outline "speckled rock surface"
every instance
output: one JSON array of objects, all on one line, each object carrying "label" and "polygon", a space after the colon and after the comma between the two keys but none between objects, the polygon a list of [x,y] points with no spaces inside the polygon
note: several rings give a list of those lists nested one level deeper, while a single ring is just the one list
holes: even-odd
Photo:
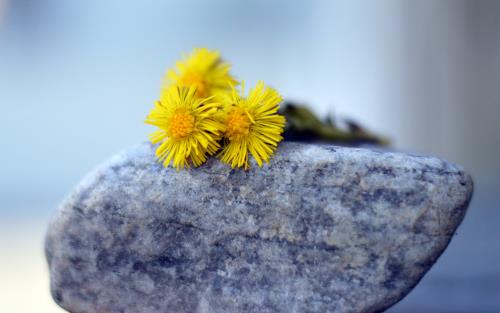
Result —
[{"label": "speckled rock surface", "polygon": [[412,289],[444,250],[464,216],[473,190],[471,178],[456,166],[435,158],[340,147],[283,143],[271,163],[261,169],[254,167],[249,171],[233,170],[213,159],[200,168],[178,172],[155,163],[153,147],[144,144],[118,155],[84,179],[57,211],[48,229],[46,251],[50,269],[52,295],[59,305],[73,313],[269,313],[379,312],[397,302]]}]

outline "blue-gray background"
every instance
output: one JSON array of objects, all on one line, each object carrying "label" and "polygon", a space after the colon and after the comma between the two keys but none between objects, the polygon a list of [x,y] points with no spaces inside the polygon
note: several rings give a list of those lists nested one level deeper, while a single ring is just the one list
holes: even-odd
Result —
[{"label": "blue-gray background", "polygon": [[396,148],[437,155],[461,164],[474,176],[476,190],[469,212],[448,249],[414,291],[389,312],[500,312],[500,1],[447,0],[435,1],[284,1],[190,1],[128,1],[0,0],[0,272],[0,311],[5,313],[40,312],[60,312],[49,298],[42,247],[44,227],[55,206],[83,175],[115,152],[144,140],[151,129],[142,122],[156,97],[166,69],[183,53],[199,45],[218,49],[234,64],[233,73],[252,84],[260,78],[276,87],[286,98],[310,103],[320,115],[330,112],[355,119],[372,130],[390,137]]}]

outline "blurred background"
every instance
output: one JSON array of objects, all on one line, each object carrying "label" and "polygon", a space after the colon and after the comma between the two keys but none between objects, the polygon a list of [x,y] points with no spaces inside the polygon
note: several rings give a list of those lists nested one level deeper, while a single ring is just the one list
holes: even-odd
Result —
[{"label": "blurred background", "polygon": [[288,99],[308,103],[320,115],[331,113],[356,120],[369,129],[390,138],[395,148],[440,156],[464,166],[475,178],[475,194],[467,216],[447,250],[418,286],[389,312],[411,312],[496,313],[500,311],[500,1],[465,0],[381,1],[231,1],[154,0],[130,1],[0,0],[0,247],[0,305],[3,313],[62,312],[50,299],[46,265],[43,253],[43,238],[48,219],[61,200],[86,173],[114,153],[144,140],[151,129],[142,123],[158,93],[165,72],[182,53],[198,46],[220,49],[226,59],[233,63],[233,73],[252,84],[261,79],[274,86]]}]

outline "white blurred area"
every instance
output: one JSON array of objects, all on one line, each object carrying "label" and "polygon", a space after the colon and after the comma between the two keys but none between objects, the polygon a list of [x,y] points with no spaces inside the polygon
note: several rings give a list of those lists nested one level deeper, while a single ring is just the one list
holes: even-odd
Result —
[{"label": "white blurred area", "polygon": [[373,131],[391,138],[394,148],[437,155],[461,164],[474,175],[476,191],[469,213],[447,251],[414,291],[389,312],[420,312],[487,313],[500,312],[500,226],[500,181],[500,1],[474,0],[286,1],[178,0],[166,2],[150,0],[128,1],[0,0],[0,201],[0,313],[60,312],[50,299],[43,250],[43,232],[51,212],[82,176],[113,153],[144,140],[151,129],[142,122],[157,95],[163,75],[181,53],[200,45],[218,49],[233,65],[233,72],[251,84],[261,79],[274,86],[288,99],[308,103],[321,115],[331,113],[356,120]]},{"label": "white blurred area", "polygon": [[46,268],[46,264],[43,252],[43,238],[46,227],[42,221],[38,219],[28,220],[27,219],[8,225],[1,223],[0,240],[0,246],[2,250],[0,256],[0,312],[11,313],[33,313],[66,312],[61,309],[52,301],[48,287],[49,283],[49,279]]}]

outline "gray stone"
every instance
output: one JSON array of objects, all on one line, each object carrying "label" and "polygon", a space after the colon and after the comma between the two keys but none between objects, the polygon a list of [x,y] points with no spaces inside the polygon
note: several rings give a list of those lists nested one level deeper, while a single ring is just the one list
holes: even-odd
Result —
[{"label": "gray stone", "polygon": [[59,305],[73,313],[271,313],[380,312],[401,299],[414,287],[446,247],[464,216],[473,190],[472,179],[458,167],[433,157],[322,145],[283,143],[269,165],[259,169],[254,163],[250,171],[234,170],[214,159],[199,168],[179,172],[163,168],[154,158],[154,147],[144,144],[116,156],[87,177],[62,204],[50,224],[46,241],[46,253],[50,268],[52,295]]}]

